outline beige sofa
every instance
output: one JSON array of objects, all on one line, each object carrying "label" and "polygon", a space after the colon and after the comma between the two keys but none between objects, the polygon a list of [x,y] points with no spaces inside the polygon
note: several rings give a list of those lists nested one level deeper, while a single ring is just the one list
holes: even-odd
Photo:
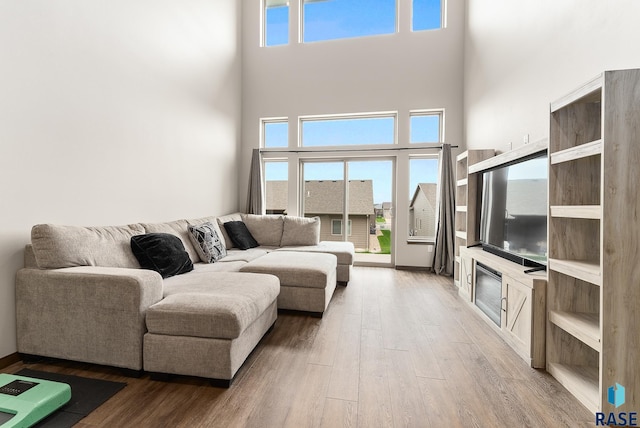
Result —
[{"label": "beige sofa", "polygon": [[[312,311],[321,313],[329,303],[336,281],[348,282],[353,260],[353,247],[348,243],[319,243],[304,246],[304,228],[311,220],[278,216],[250,216],[237,213],[227,216],[175,221],[166,223],[100,227],[37,225],[32,229],[32,243],[25,248],[25,267],[16,274],[16,301],[18,352],[28,356],[44,356],[113,366],[131,370],[191,375],[223,380],[229,384],[245,359],[276,320],[282,278],[297,278],[282,304],[290,309],[313,307]],[[130,248],[130,237],[146,233],[168,233],[179,237],[194,264],[194,271],[164,279],[156,271],[141,269]],[[188,226],[205,222],[215,225],[227,248],[227,255],[214,263],[202,263],[188,232]],[[297,269],[297,257],[271,256],[275,260],[287,259],[287,267],[271,272],[258,260],[268,255],[293,250],[296,255],[318,253],[324,264],[324,279],[328,285],[323,288],[316,272]],[[242,220],[260,245],[248,250],[237,250],[221,226],[226,222]],[[298,263],[317,264],[302,257]],[[315,285],[308,289],[307,282]]]}]

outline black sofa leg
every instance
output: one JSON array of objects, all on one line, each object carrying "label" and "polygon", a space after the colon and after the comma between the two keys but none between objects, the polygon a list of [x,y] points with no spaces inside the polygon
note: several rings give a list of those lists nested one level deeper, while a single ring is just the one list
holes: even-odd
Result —
[{"label": "black sofa leg", "polygon": [[120,368],[120,370],[123,376],[131,378],[138,378],[142,377],[143,373],[144,373],[143,370],[137,370],[125,368]]}]

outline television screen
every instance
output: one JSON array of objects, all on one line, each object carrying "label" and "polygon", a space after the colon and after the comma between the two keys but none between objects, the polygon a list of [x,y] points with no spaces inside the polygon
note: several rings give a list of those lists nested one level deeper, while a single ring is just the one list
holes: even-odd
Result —
[{"label": "television screen", "polygon": [[483,173],[483,180],[480,231],[480,240],[484,249],[519,263],[530,266],[547,265],[547,193],[548,171],[546,151],[541,153]]}]

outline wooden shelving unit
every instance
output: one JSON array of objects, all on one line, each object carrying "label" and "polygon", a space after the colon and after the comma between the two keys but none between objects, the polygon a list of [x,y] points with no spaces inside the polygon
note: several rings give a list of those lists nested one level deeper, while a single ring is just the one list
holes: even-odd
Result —
[{"label": "wooden shelving unit", "polygon": [[491,149],[485,150],[467,150],[456,157],[456,203],[455,226],[456,233],[455,254],[454,281],[460,293],[467,300],[471,299],[471,289],[468,277],[470,273],[470,265],[461,259],[460,248],[473,245],[479,242],[479,211],[478,196],[480,191],[478,187],[480,183],[477,174],[469,174],[469,167],[495,155],[495,151]]},{"label": "wooden shelving unit", "polygon": [[[640,288],[637,283],[639,263],[640,225],[636,214],[640,211],[640,201],[637,197],[640,172],[640,70],[607,71],[551,105],[549,153],[549,252],[547,298],[547,370],[593,412],[636,411],[640,404],[640,367],[637,362],[640,355]],[[626,387],[626,404],[617,409],[607,401],[608,388],[617,383]]]}]

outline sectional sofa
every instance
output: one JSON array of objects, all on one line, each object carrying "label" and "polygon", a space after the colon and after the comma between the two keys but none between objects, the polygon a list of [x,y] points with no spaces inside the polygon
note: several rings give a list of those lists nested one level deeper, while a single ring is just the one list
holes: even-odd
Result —
[{"label": "sectional sofa", "polygon": [[[275,323],[278,308],[305,311],[320,317],[328,305],[337,283],[348,284],[353,262],[353,244],[346,242],[319,242],[319,219],[283,216],[260,216],[235,213],[227,216],[178,220],[166,223],[141,223],[124,226],[88,227],[43,224],[32,227],[31,243],[25,247],[25,267],[16,274],[16,301],[18,352],[26,357],[43,356],[119,367],[137,373],[192,375],[214,379],[228,386],[241,365],[263,336]],[[183,273],[166,275],[166,271],[140,268],[148,261],[141,258],[137,244],[147,237],[171,240],[184,254]],[[204,225],[213,229],[223,252],[213,261],[194,231]],[[248,249],[238,249],[225,227],[232,222],[245,227],[257,244]]]}]

